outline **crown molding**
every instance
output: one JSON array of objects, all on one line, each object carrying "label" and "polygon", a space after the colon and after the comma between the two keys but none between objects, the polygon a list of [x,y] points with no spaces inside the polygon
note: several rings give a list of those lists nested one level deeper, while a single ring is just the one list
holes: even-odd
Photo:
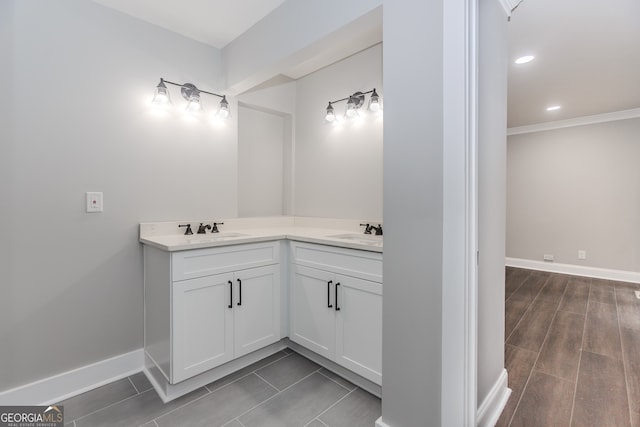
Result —
[{"label": "crown molding", "polygon": [[629,119],[636,118],[640,118],[640,108],[620,111],[568,119],[523,126],[508,128],[507,131],[507,136],[530,133],[579,126]]}]

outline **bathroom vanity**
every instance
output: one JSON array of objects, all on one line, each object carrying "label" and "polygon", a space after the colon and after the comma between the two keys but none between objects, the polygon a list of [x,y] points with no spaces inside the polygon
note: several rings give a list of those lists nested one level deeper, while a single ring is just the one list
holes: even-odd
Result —
[{"label": "bathroom vanity", "polygon": [[285,348],[290,347],[379,396],[382,381],[381,364],[382,336],[382,237],[362,234],[356,225],[318,220],[319,226],[308,226],[309,219],[298,221],[292,217],[261,220],[226,220],[225,229],[218,233],[184,235],[183,223],[140,224],[140,240],[144,245],[145,303],[145,372],[163,400],[168,401],[209,383]]}]

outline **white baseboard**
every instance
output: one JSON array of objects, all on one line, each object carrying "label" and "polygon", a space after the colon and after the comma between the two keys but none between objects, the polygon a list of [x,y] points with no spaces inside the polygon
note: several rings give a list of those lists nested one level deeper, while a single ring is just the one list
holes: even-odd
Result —
[{"label": "white baseboard", "polygon": [[476,418],[478,427],[493,427],[498,420],[506,404],[511,393],[511,389],[508,388],[508,377],[506,369],[503,369],[502,373],[481,404],[478,409]]},{"label": "white baseboard", "polygon": [[46,405],[59,402],[66,399],[133,374],[142,371],[144,362],[144,351],[140,349],[132,352],[120,355],[98,362],[14,388],[0,393],[0,405]]},{"label": "white baseboard", "polygon": [[524,259],[512,258],[506,258],[504,263],[508,266],[543,271],[603,279],[635,283],[640,283],[640,272],[617,270],[585,266],[558,263]]}]

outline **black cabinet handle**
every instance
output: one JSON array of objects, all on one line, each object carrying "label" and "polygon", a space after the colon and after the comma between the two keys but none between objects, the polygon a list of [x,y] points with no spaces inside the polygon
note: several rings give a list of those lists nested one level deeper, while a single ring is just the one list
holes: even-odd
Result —
[{"label": "black cabinet handle", "polygon": [[335,286],[335,311],[340,311],[341,309],[338,304],[338,286],[340,286],[340,285],[339,281]]},{"label": "black cabinet handle", "polygon": [[237,305],[240,306],[242,305],[242,283],[241,279],[237,279],[237,281],[239,285],[239,299]]},{"label": "black cabinet handle", "polygon": [[228,308],[233,308],[233,285],[232,281],[228,281],[228,282],[230,286],[230,302],[228,306]]},{"label": "black cabinet handle", "polygon": [[327,282],[327,304],[328,308],[333,308],[333,306],[330,301],[330,296],[331,284],[333,283],[331,280]]}]

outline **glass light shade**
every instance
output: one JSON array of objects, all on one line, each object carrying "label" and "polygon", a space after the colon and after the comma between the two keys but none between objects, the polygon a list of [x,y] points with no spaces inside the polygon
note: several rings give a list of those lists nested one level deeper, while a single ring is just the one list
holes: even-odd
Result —
[{"label": "glass light shade", "polygon": [[219,118],[225,119],[229,117],[230,115],[230,111],[228,101],[226,100],[226,96],[223,96],[223,97],[220,103],[220,107],[218,112],[217,115]]},{"label": "glass light shade", "polygon": [[202,110],[202,106],[200,100],[200,94],[194,91],[189,98],[188,103],[185,109],[188,113],[194,114],[199,112]]},{"label": "glass light shade", "polygon": [[157,106],[163,106],[171,103],[168,89],[164,83],[162,78],[160,82],[156,87],[152,103]]},{"label": "glass light shade", "polygon": [[374,88],[370,98],[369,105],[369,110],[375,112],[379,111],[381,110],[381,106],[379,98],[379,96]]},{"label": "glass light shade", "polygon": [[349,118],[353,118],[359,116],[355,102],[354,103],[351,97],[347,103],[347,107],[345,112],[345,116]]},{"label": "glass light shade", "polygon": [[335,116],[334,108],[332,106],[330,102],[326,110],[326,115],[325,117],[326,121],[331,122],[335,121],[336,117]]}]

